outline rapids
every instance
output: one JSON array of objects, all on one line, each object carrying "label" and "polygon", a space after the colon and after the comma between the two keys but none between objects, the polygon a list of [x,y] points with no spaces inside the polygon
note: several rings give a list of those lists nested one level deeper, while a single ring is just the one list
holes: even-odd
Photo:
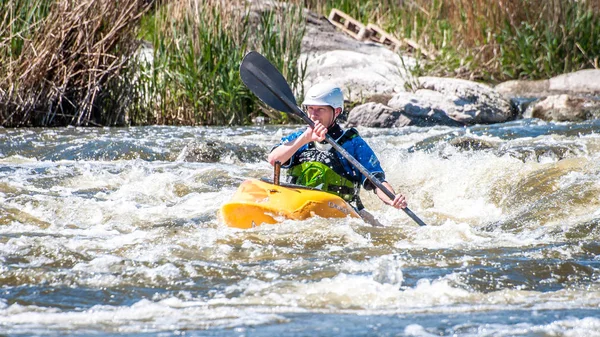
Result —
[{"label": "rapids", "polygon": [[[249,230],[230,229],[219,223],[218,210],[245,178],[271,177],[271,169],[265,158],[271,146],[297,127],[168,127],[21,129],[0,129],[0,336],[127,335],[262,336],[600,336],[600,134],[600,121],[573,123],[550,123],[528,119],[501,124],[460,128],[444,127],[358,130],[379,156],[391,185],[406,195],[411,209],[429,225],[420,228],[402,212],[382,205],[374,195],[362,191],[363,202],[386,227],[374,228],[357,219],[291,221]],[[217,140],[227,146],[216,162],[189,161],[190,146]]]}]

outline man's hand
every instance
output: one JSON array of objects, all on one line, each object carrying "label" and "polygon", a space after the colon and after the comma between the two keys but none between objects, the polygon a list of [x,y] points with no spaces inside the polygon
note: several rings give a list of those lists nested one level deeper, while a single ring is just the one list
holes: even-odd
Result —
[{"label": "man's hand", "polygon": [[396,194],[393,188],[388,182],[385,181],[381,183],[391,192],[395,194],[395,198],[393,200],[388,197],[381,189],[377,188],[375,191],[378,197],[385,203],[393,207],[398,209],[402,209],[407,207],[407,202],[405,196],[401,194]]},{"label": "man's hand", "polygon": [[316,121],[313,128],[309,127],[306,130],[303,134],[303,136],[307,143],[310,142],[315,141],[322,142],[326,137],[327,132],[327,128],[318,121]]},{"label": "man's hand", "polygon": [[275,165],[276,160],[282,163],[286,163],[299,148],[308,143],[314,141],[320,142],[325,140],[327,132],[327,128],[323,126],[320,122],[316,121],[314,128],[308,127],[301,136],[290,142],[281,145],[277,147],[269,154],[267,159],[271,165]]},{"label": "man's hand", "polygon": [[402,209],[407,207],[407,202],[405,196],[401,194],[397,194],[392,202],[391,206],[398,209]]}]

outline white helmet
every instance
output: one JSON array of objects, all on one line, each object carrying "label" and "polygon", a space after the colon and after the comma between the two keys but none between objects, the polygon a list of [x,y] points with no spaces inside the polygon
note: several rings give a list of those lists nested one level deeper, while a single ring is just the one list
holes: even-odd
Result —
[{"label": "white helmet", "polygon": [[338,108],[343,108],[344,101],[342,89],[337,86],[331,83],[325,82],[324,83],[320,83],[313,86],[308,90],[305,96],[304,100],[302,104],[304,106],[314,105],[321,106],[330,106],[335,109]]}]

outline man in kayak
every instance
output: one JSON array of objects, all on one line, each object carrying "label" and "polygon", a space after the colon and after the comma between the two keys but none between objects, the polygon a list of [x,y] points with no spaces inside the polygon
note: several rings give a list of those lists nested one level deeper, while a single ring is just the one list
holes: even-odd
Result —
[{"label": "man in kayak", "polygon": [[[344,100],[342,90],[338,87],[329,83],[321,83],[310,88],[307,93],[302,105],[310,119],[314,121],[314,128],[308,127],[305,131],[300,130],[282,139],[280,143],[272,150],[268,157],[268,161],[273,165],[278,161],[282,163],[282,167],[288,168],[288,179],[290,183],[316,188],[336,194],[351,204],[363,218],[367,222],[374,225],[381,225],[371,214],[364,209],[359,197],[359,192],[361,185],[367,190],[373,190],[383,202],[396,208],[405,208],[407,205],[405,197],[401,194],[396,194],[389,183],[385,181],[385,174],[376,155],[367,143],[360,137],[355,129],[343,130],[336,122],[337,117],[342,113]],[[325,141],[327,133],[381,182],[388,189],[397,196],[392,200],[382,191],[373,184],[348,161]]]}]

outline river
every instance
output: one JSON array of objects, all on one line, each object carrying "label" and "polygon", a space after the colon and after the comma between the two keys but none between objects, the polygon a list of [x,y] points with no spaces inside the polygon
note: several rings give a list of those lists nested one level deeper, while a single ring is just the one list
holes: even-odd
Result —
[{"label": "river", "polygon": [[[411,209],[429,225],[421,228],[402,212],[382,205],[372,193],[363,192],[363,202],[386,227],[373,228],[354,218],[332,220],[316,218],[242,230],[228,228],[219,222],[218,211],[245,178],[271,177],[272,171],[265,159],[270,146],[299,126],[205,127],[168,127],[20,129],[0,129],[0,336],[340,336],[600,336],[600,125],[598,120],[576,123],[551,123],[527,119],[500,124],[465,128],[444,127],[358,130],[379,156],[391,185],[406,195]],[[217,162],[188,161],[191,147],[217,141],[224,149]]]}]

